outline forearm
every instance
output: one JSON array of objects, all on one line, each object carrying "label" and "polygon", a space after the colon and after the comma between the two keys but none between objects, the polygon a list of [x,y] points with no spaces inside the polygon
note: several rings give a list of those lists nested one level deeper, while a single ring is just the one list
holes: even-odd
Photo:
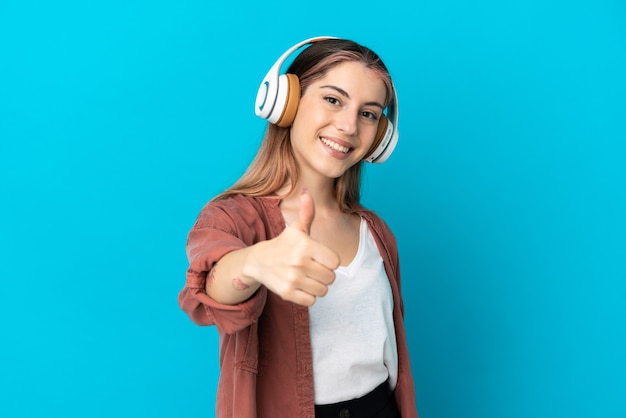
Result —
[{"label": "forearm", "polygon": [[243,302],[248,299],[257,291],[261,284],[248,273],[252,270],[250,265],[254,259],[254,254],[257,249],[258,244],[252,246],[233,251],[226,254],[212,267],[207,276],[205,287],[206,293],[217,302],[228,305],[234,305]]}]

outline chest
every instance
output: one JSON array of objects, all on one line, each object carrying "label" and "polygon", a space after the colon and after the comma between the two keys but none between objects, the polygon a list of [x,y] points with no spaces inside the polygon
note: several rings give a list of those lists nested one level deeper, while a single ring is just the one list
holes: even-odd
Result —
[{"label": "chest", "polygon": [[340,266],[347,266],[353,261],[357,254],[359,248],[360,236],[360,218],[346,222],[325,223],[321,220],[311,226],[311,237],[315,240],[323,244],[335,252],[340,257]]}]

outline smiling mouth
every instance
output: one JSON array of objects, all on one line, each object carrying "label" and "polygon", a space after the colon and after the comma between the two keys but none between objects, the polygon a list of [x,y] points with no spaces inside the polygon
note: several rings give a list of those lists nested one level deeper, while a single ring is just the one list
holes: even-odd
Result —
[{"label": "smiling mouth", "polygon": [[321,141],[327,146],[336,151],[343,153],[347,153],[350,151],[350,147],[344,146],[341,145],[335,142],[323,137],[320,137]]}]

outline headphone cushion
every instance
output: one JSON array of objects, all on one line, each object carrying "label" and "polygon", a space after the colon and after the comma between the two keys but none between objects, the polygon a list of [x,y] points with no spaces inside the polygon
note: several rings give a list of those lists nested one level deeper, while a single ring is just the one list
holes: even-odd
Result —
[{"label": "headphone cushion", "polygon": [[374,141],[371,146],[368,152],[364,158],[366,158],[373,154],[377,149],[381,143],[382,143],[389,124],[389,121],[385,115],[381,115],[378,123],[377,130]]},{"label": "headphone cushion", "polygon": [[301,92],[300,83],[298,78],[296,75],[287,73],[285,77],[287,81],[287,87],[286,100],[281,115],[276,124],[280,127],[289,127],[294,121],[298,106]]}]

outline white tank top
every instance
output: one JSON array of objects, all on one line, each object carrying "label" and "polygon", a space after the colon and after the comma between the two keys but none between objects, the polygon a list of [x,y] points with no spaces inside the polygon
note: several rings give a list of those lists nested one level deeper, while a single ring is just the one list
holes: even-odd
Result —
[{"label": "white tank top", "polygon": [[314,305],[309,308],[310,318],[310,329],[313,359],[313,368],[315,403],[319,405],[339,402],[360,397],[368,393],[388,379],[393,390],[397,380],[397,350],[393,317],[393,300],[389,283],[378,248],[365,220],[361,218],[359,247],[356,256],[348,266],[340,266],[336,271],[336,281],[329,287],[327,295],[317,299]]}]

